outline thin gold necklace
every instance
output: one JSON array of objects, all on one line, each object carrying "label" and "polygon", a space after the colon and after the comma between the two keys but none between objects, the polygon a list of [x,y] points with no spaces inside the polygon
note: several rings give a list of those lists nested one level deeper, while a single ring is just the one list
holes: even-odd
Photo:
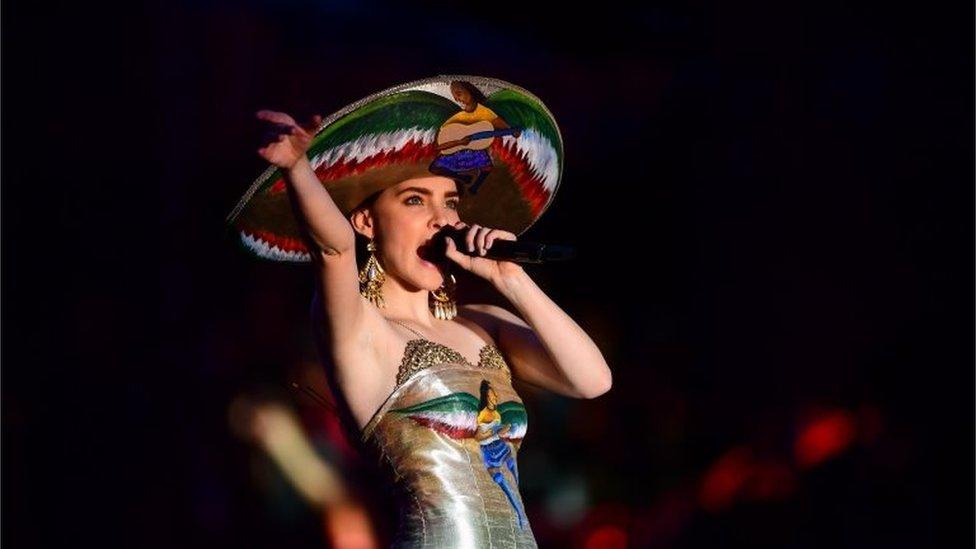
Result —
[{"label": "thin gold necklace", "polygon": [[406,328],[415,334],[419,336],[424,339],[431,340],[424,335],[408,325],[397,319],[389,319],[389,320],[398,324]]}]

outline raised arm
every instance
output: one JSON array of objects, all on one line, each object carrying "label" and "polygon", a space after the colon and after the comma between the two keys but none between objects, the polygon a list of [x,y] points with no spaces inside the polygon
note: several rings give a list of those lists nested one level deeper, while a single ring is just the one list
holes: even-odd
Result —
[{"label": "raised arm", "polygon": [[306,156],[306,151],[322,118],[317,116],[305,127],[298,125],[291,116],[279,112],[263,110],[257,113],[258,118],[274,123],[280,136],[257,152],[268,161],[282,168],[292,200],[296,202],[315,249],[310,250],[316,269],[317,283],[325,315],[322,320],[328,341],[336,352],[361,352],[368,337],[367,325],[372,319],[366,304],[359,292],[358,272],[355,254],[355,233],[351,225],[315,174]]},{"label": "raised arm", "polygon": [[317,249],[313,251],[313,260],[322,260],[345,254],[355,255],[355,233],[350,223],[341,212],[328,192],[318,179],[306,158],[303,154],[292,167],[284,169],[286,180],[293,191],[292,196],[296,199],[306,225]]},{"label": "raised arm", "polygon": [[315,259],[347,253],[354,253],[355,235],[350,224],[312,170],[305,153],[313,138],[315,130],[322,118],[316,115],[306,127],[299,126],[292,117],[284,113],[266,110],[262,110],[257,113],[258,118],[274,123],[277,138],[258,150],[259,154],[270,162],[282,168],[286,180],[293,191],[291,195],[297,202],[311,237],[318,249],[312,251]]}]

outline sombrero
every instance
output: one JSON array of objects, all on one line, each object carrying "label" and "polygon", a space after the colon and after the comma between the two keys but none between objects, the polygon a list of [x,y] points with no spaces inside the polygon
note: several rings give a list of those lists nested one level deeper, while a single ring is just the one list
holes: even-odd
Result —
[{"label": "sombrero", "polygon": [[[478,76],[443,75],[401,84],[368,96],[323,119],[306,153],[314,172],[346,216],[375,192],[411,178],[441,174],[456,180],[462,195],[458,214],[465,222],[506,230],[518,235],[534,224],[552,201],[559,185],[563,167],[563,143],[557,123],[542,101],[528,91],[502,80]],[[272,164],[255,180],[225,220],[243,248],[259,258],[275,261],[304,263],[312,261],[280,169]]]}]

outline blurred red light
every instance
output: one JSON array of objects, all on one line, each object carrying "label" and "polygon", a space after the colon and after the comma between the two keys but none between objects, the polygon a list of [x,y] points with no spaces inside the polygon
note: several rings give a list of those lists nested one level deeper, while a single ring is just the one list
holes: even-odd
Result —
[{"label": "blurred red light", "polygon": [[819,464],[837,455],[846,449],[852,442],[856,434],[856,424],[851,414],[844,410],[835,410],[823,413],[809,423],[800,433],[794,446],[795,459],[799,467],[808,468]]}]

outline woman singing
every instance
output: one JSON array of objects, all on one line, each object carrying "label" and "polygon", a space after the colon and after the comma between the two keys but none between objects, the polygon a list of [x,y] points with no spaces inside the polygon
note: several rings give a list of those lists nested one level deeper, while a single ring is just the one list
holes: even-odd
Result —
[{"label": "woman singing", "polygon": [[[317,294],[312,306],[313,324],[340,400],[362,443],[380,452],[395,481],[401,512],[394,545],[416,547],[535,547],[535,541],[519,491],[516,454],[527,427],[526,411],[512,384],[513,378],[573,398],[595,398],[611,388],[611,371],[593,340],[535,284],[519,264],[482,257],[497,239],[512,240],[535,221],[552,199],[561,173],[563,146],[554,120],[539,100],[520,88],[494,78],[441,76],[395,87],[357,102],[323,122],[317,117],[304,126],[282,112],[259,111],[258,118],[273,123],[283,133],[258,152],[273,165],[244,198],[231,217],[247,250],[267,259],[311,262],[316,274]],[[428,170],[444,149],[437,141],[480,147],[494,165],[477,194],[459,194],[459,180]],[[457,89],[477,85],[490,109],[517,131],[495,131],[501,123],[471,129],[467,140],[463,124],[445,137],[443,124],[458,112]],[[455,304],[452,265],[484,279],[513,305],[519,315],[489,304]],[[433,241],[446,226],[464,230],[467,254],[446,238],[446,262],[432,255]],[[368,241],[366,262],[356,257],[356,236]]]}]

